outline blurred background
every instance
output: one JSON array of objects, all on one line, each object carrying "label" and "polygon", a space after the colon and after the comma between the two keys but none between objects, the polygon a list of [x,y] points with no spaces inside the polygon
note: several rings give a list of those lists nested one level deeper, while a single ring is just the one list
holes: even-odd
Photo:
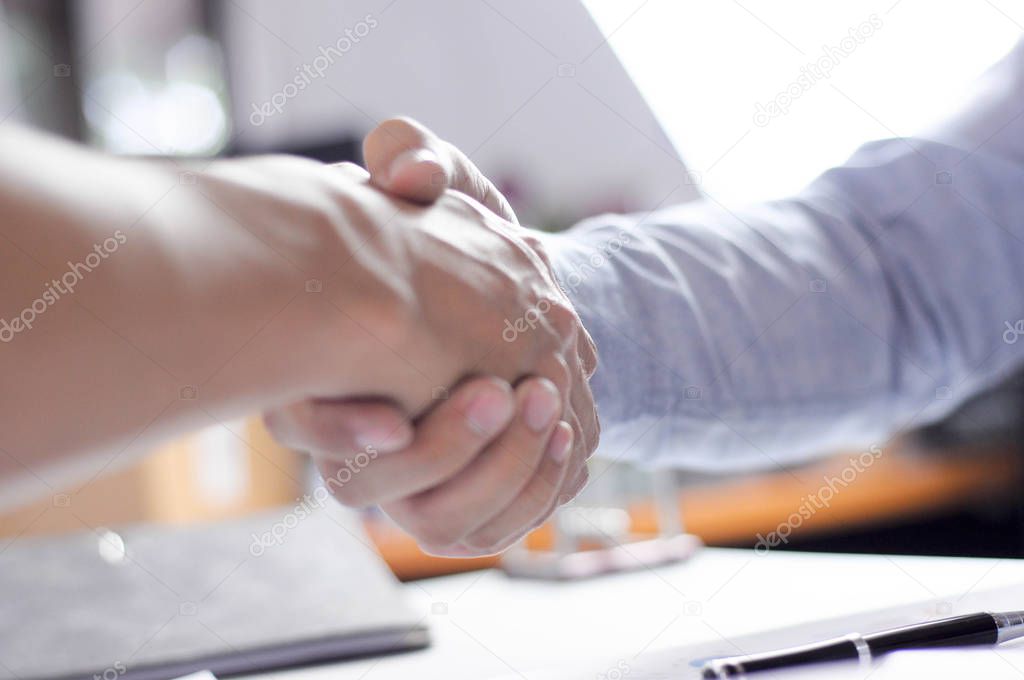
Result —
[{"label": "blurred background", "polygon": [[[302,2],[183,0],[1,0],[0,5],[0,122],[35,126],[115,154],[206,157],[272,152],[295,153],[326,161],[359,160],[359,140],[379,121],[397,114],[414,116],[465,150],[508,196],[524,223],[553,231],[600,212],[643,211],[703,196],[724,204],[786,195],[872,138],[912,134],[958,104],[970,82],[1011,47],[1024,29],[1024,10],[1008,1],[931,3],[920,0],[773,3],[654,0],[437,0],[309,0]],[[645,472],[615,462],[625,452],[602,450],[592,469],[593,484],[578,501],[526,541],[532,550],[590,547],[685,529],[713,545],[754,546],[787,527],[782,548],[898,553],[1024,556],[1024,522],[1019,491],[1024,380],[1016,379],[964,407],[947,421],[880,445],[878,452],[843,451],[817,465],[720,479],[691,473]],[[134,521],[195,522],[298,503],[317,481],[304,455],[277,447],[255,418],[211,428],[170,444],[136,465],[0,518],[0,544],[24,535],[68,531]],[[493,560],[451,561],[426,556],[384,518],[367,511],[366,523],[383,556],[399,577],[410,579],[493,564]],[[828,487],[828,505],[808,510],[810,497],[823,498]],[[850,480],[851,460],[871,460]],[[766,115],[771,102],[786,104],[781,115]],[[809,67],[832,64],[823,75]]]}]

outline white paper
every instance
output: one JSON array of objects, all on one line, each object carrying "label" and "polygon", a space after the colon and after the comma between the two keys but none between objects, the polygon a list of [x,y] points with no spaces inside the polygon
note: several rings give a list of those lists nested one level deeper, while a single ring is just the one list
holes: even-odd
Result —
[{"label": "white paper", "polygon": [[[695,680],[701,677],[701,670],[707,659],[736,655],[738,646],[745,653],[756,653],[824,640],[851,633],[867,633],[929,620],[984,611],[1010,611],[1024,609],[1024,582],[1009,587],[969,594],[944,603],[949,607],[937,612],[933,601],[823,621],[814,621],[793,627],[660,651],[631,660],[623,680]],[[803,680],[807,678],[835,678],[842,680],[884,680],[891,678],[1013,678],[1017,680],[1024,676],[1024,638],[1001,646],[900,652],[885,656],[864,667],[856,662],[818,666],[752,676],[755,680]],[[528,680],[581,680],[608,677],[609,663],[584,661],[574,665],[528,674]]]}]

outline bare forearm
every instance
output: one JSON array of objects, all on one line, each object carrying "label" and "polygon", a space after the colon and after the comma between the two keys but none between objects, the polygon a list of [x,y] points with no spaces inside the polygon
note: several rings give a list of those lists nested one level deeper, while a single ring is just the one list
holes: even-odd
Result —
[{"label": "bare forearm", "polygon": [[[0,346],[0,370],[9,382],[0,403],[0,504],[43,493],[76,478],[86,479],[178,432],[314,398],[381,397],[415,418],[433,406],[442,392],[472,374],[490,374],[511,381],[531,374],[546,377],[560,394],[553,405],[580,434],[575,454],[581,462],[596,433],[595,416],[577,346],[588,341],[578,333],[578,320],[541,260],[511,226],[466,196],[449,192],[428,208],[391,198],[369,183],[366,172],[353,167],[333,168],[295,158],[269,157],[213,163],[184,175],[172,163],[117,160],[16,130],[0,136],[0,232],[8,246],[3,252],[0,318],[12,321]],[[545,312],[530,331],[510,340],[502,335],[504,321],[527,317],[543,304]],[[414,462],[406,473],[415,478],[422,472]]]},{"label": "bare forearm", "polygon": [[[0,394],[0,477],[26,481],[25,493],[40,493],[39,478],[52,485],[92,475],[174,434],[298,399],[328,388],[343,389],[366,345],[357,314],[348,319],[336,309],[345,286],[332,299],[323,294],[327,256],[337,261],[346,248],[345,238],[330,239],[328,231],[293,221],[268,229],[273,220],[246,223],[230,191],[224,191],[220,175],[234,173],[234,166],[186,174],[173,164],[114,159],[22,132],[0,137],[0,272],[0,370],[6,382]],[[324,357],[326,338],[343,351]]]}]

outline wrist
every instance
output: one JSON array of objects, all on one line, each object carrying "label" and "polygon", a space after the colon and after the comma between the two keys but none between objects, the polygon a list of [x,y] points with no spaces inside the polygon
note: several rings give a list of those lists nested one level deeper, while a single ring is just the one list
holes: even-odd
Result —
[{"label": "wrist", "polygon": [[[386,396],[414,415],[476,367],[480,347],[464,341],[475,333],[469,328],[485,322],[479,317],[466,319],[456,327],[450,326],[458,316],[451,311],[466,304],[463,298],[478,296],[475,286],[494,286],[489,263],[471,261],[460,249],[501,240],[474,225],[468,226],[458,220],[467,211],[457,202],[448,209],[454,213],[446,214],[443,206],[420,208],[398,201],[363,182],[353,182],[342,208],[344,227],[361,239],[343,258],[343,263],[330,287],[339,326],[331,332],[350,338],[348,385],[354,394]],[[495,306],[502,303],[499,292],[493,289]]]},{"label": "wrist", "polygon": [[414,225],[398,212],[404,208],[360,179],[339,174],[332,177],[330,207],[301,224],[305,254],[296,253],[294,257],[302,260],[305,279],[293,305],[295,347],[301,347],[308,387],[314,396],[335,397],[342,395],[388,395],[411,408],[415,389],[410,385],[423,375],[410,378],[410,347],[416,344],[418,298],[413,283],[412,259],[408,256],[415,233]]},{"label": "wrist", "polygon": [[[215,163],[181,183],[134,228],[128,245],[134,248],[129,279],[134,283],[140,308],[126,310],[126,317],[150,320],[142,330],[156,336],[154,356],[187,385],[198,387],[204,401],[238,412],[249,412],[292,402],[317,393],[329,377],[337,389],[344,389],[346,334],[338,332],[337,311],[325,293],[333,288],[329,264],[344,256],[343,239],[327,211],[319,206],[331,197],[318,194],[302,172],[305,162],[297,159],[262,158]],[[160,166],[157,171],[177,184],[178,167]]]}]

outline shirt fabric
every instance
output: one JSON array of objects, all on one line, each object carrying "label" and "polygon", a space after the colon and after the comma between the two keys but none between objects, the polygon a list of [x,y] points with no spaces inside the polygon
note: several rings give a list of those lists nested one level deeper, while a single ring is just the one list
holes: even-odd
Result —
[{"label": "shirt fabric", "polygon": [[1024,360],[1024,41],[983,77],[974,96],[942,125],[914,137],[881,140],[864,145],[844,165],[828,170],[795,197],[733,209],[709,198],[644,214],[599,216],[544,240],[559,279],[597,343],[601,364],[592,382],[604,428],[599,454],[615,460],[725,470],[791,465],[841,448],[881,446],[893,432],[939,420],[969,398],[1009,376]]}]

